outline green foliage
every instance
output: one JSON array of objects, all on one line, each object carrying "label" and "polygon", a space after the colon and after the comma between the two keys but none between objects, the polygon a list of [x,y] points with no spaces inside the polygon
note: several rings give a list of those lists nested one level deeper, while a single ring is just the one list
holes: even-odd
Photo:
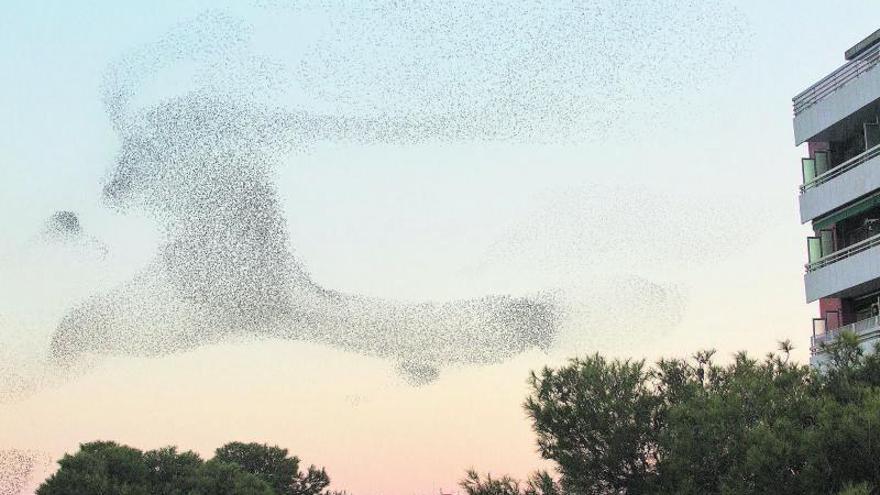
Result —
[{"label": "green foliage", "polygon": [[848,483],[844,487],[837,495],[872,495],[872,490],[871,485],[867,483],[861,483],[854,485]]},{"label": "green foliage", "polygon": [[551,475],[545,471],[540,471],[533,474],[529,479],[527,485],[523,491],[523,495],[561,495],[561,488]]},{"label": "green foliage", "polygon": [[277,495],[268,482],[247,471],[237,464],[228,463],[212,459],[204,464],[200,472],[193,495]]},{"label": "green foliage", "polygon": [[81,445],[79,453],[72,455],[65,455],[59,462],[60,469],[38,488],[37,495],[72,495],[91,494],[114,495],[152,495],[148,490],[146,482],[148,471],[143,462],[142,451],[110,442],[93,442]]},{"label": "green foliage", "polygon": [[493,478],[490,473],[483,478],[473,469],[467,471],[467,477],[459,483],[468,495],[561,495],[559,484],[547,472],[537,472],[523,485],[518,481],[508,476],[500,478]]},{"label": "green foliage", "polygon": [[202,476],[203,461],[198,455],[192,452],[178,453],[175,447],[167,447],[147,452],[143,454],[143,463],[148,470],[147,483],[150,493],[169,495],[190,495],[198,485],[199,480]]},{"label": "green foliage", "polygon": [[[722,366],[714,363],[714,351],[702,351],[687,359],[662,360],[649,369],[640,361],[607,360],[598,355],[573,360],[558,369],[546,368],[529,376],[530,394],[523,405],[532,421],[540,454],[556,464],[558,482],[545,473],[548,489],[539,493],[602,494],[781,494],[876,493],[872,487],[880,486],[880,352],[863,353],[854,337],[845,334],[826,350],[829,362],[819,371],[790,361],[791,342],[782,342],[779,354],[770,353],[761,361],[739,352],[729,364]],[[481,478],[471,470],[462,484],[469,495],[526,494],[531,489],[509,478]]]},{"label": "green foliage", "polygon": [[[179,453],[173,446],[145,452],[111,442],[94,442],[81,445],[77,453],[65,456],[59,463],[59,469],[38,488],[37,495],[318,495],[329,485],[329,478],[324,470],[310,466],[306,473],[299,472],[299,458],[288,456],[287,450],[262,444],[232,442],[218,449],[214,458],[206,462],[193,452]],[[325,495],[336,495],[337,492],[326,492]]]},{"label": "green foliage", "polygon": [[651,471],[650,446],[654,444],[652,424],[654,412],[659,404],[658,399],[648,387],[648,377],[643,362],[607,362],[600,356],[596,355],[583,360],[574,359],[565,367],[555,370],[546,367],[539,375],[532,373],[529,382],[534,394],[526,400],[525,408],[532,419],[540,452],[545,458],[556,460],[560,467],[564,490],[576,493],[597,489],[613,493],[626,490],[643,491],[649,482]]},{"label": "green foliage", "polygon": [[[815,394],[810,385],[812,373],[808,367],[789,363],[787,353],[783,357],[770,355],[761,363],[738,354],[731,365],[724,367],[713,366],[710,358],[693,366],[680,360],[675,366],[685,370],[685,381],[674,385],[681,388],[673,400],[664,400],[664,407],[659,410],[657,456],[659,460],[654,470],[660,490],[684,493],[808,493],[800,483],[807,447],[800,442],[816,416]],[[666,383],[662,363],[654,377],[660,386],[657,391],[668,390],[674,384]]]},{"label": "green foliage", "polygon": [[521,492],[519,482],[507,476],[500,478],[494,478],[489,474],[484,479],[479,476],[477,472],[473,470],[469,470],[465,479],[460,482],[460,485],[468,495],[519,495]]},{"label": "green foliage", "polygon": [[330,481],[324,469],[320,469],[310,465],[305,474],[299,471],[299,464],[300,460],[296,457],[288,457],[288,450],[263,444],[232,442],[218,449],[215,453],[216,460],[239,465],[246,471],[255,475],[266,481],[278,495],[316,495],[320,493],[329,485]]}]

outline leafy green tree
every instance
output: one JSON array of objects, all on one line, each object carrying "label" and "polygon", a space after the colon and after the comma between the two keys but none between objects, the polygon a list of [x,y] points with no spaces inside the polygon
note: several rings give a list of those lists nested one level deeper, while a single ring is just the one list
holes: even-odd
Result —
[{"label": "leafy green tree", "polygon": [[59,470],[43,483],[37,491],[38,495],[315,495],[345,495],[339,492],[324,492],[330,481],[325,471],[311,466],[305,473],[299,472],[299,458],[288,456],[287,450],[264,445],[233,442],[218,449],[215,457],[205,463],[195,452],[178,452],[174,446],[145,452],[111,442],[94,442],[81,445],[79,451],[72,455],[66,455],[59,463]]},{"label": "leafy green tree", "polygon": [[200,470],[192,494],[197,495],[278,495],[266,481],[255,475],[246,471],[238,465],[213,459],[204,464]]},{"label": "leafy green tree", "polygon": [[523,491],[524,495],[561,495],[562,491],[558,483],[550,474],[545,471],[540,471],[533,474],[528,480],[527,485]]},{"label": "leafy green tree", "polygon": [[649,375],[642,361],[607,361],[598,354],[584,359],[572,359],[568,365],[558,369],[544,368],[540,374],[532,373],[529,379],[532,393],[524,405],[536,431],[539,451],[544,458],[553,460],[558,464],[563,491],[575,493],[600,493],[644,492],[652,483],[654,476],[655,431],[652,427],[659,401],[650,388]]},{"label": "leafy green tree", "polygon": [[467,471],[467,477],[459,483],[468,495],[561,495],[559,484],[547,472],[536,472],[524,485],[507,475],[500,478],[494,478],[489,474],[482,478],[474,469]]},{"label": "leafy green tree", "polygon": [[475,470],[468,470],[466,478],[459,483],[468,495],[520,495],[521,493],[519,482],[507,476],[500,478],[494,478],[488,473],[484,479]]},{"label": "leafy green tree", "polygon": [[167,447],[145,452],[142,460],[147,469],[147,483],[150,493],[168,495],[189,495],[195,490],[200,479],[203,475],[202,470],[205,462],[195,453],[190,451],[178,453],[175,447]]},{"label": "leafy green tree", "polygon": [[[661,491],[672,490],[678,493],[805,493],[801,473],[808,453],[803,441],[817,411],[814,391],[810,386],[811,371],[808,367],[790,363],[785,352],[782,356],[770,355],[762,362],[750,359],[743,353],[736,355],[733,363],[726,367],[715,366],[709,358],[695,358],[696,366],[683,362],[661,362],[655,375],[663,401],[657,424],[657,463],[658,487]],[[678,376],[671,382],[666,380],[670,366]],[[672,396],[668,398],[662,396],[672,390]]]},{"label": "leafy green tree", "polygon": [[324,469],[320,469],[310,465],[304,474],[299,469],[300,460],[296,456],[290,457],[287,450],[274,446],[269,446],[265,444],[232,442],[216,450],[214,459],[224,462],[238,465],[244,470],[267,482],[278,495],[316,495],[320,493],[329,485],[330,481]]},{"label": "leafy green tree", "polygon": [[60,469],[38,488],[37,495],[79,495],[90,494],[113,495],[153,495],[148,491],[146,482],[147,470],[143,462],[143,455],[141,451],[111,442],[93,442],[81,445],[79,452],[74,455],[65,455],[59,462]]},{"label": "leafy green tree", "polygon": [[556,464],[558,480],[543,472],[543,486],[534,476],[526,486],[510,478],[480,477],[471,470],[461,484],[470,495],[498,495],[535,493],[602,494],[782,494],[877,493],[874,487],[880,487],[880,345],[871,353],[864,353],[854,335],[845,333],[824,349],[829,360],[819,371],[790,361],[791,342],[780,343],[780,353],[771,353],[761,360],[739,353],[725,366],[714,363],[714,350],[697,352],[691,359],[665,359],[648,368],[640,361],[609,361],[598,355],[573,360],[557,369],[546,368],[529,376],[531,391],[524,405],[536,433],[539,453]]}]

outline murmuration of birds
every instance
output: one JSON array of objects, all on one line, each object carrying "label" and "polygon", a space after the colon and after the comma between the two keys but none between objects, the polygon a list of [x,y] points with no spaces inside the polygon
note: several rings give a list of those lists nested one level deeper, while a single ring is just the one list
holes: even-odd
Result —
[{"label": "murmuration of birds", "polygon": [[75,212],[63,210],[56,212],[52,215],[47,220],[41,233],[44,236],[54,239],[64,240],[78,238],[82,233],[82,229],[78,217]]},{"label": "murmuration of birds", "polygon": [[[496,363],[509,356],[534,348],[548,349],[562,312],[550,297],[498,295],[448,302],[403,303],[332,290],[314,282],[294,251],[271,172],[283,156],[322,141],[348,140],[363,143],[408,143],[431,138],[483,137],[489,128],[462,116],[410,115],[392,118],[323,114],[270,107],[241,96],[243,92],[204,87],[138,109],[130,105],[140,78],[191,53],[239,39],[236,24],[213,12],[195,20],[196,34],[172,33],[173,43],[164,40],[109,69],[106,92],[107,111],[120,138],[120,151],[102,193],[109,206],[125,211],[133,208],[152,216],[162,229],[163,241],[154,260],[136,277],[113,290],[95,296],[70,311],[60,323],[51,341],[51,358],[60,364],[77,361],[83,354],[155,356],[215,343],[231,336],[247,335],[315,342],[394,361],[400,373],[413,385],[434,381],[442,365]],[[53,222],[73,230],[76,218],[59,213]],[[240,63],[221,56],[211,63]],[[252,73],[257,88],[266,82]]]},{"label": "murmuration of birds", "polygon": [[0,495],[20,495],[28,486],[34,482],[34,477],[40,471],[44,471],[51,461],[48,455],[32,451],[12,449],[0,450]]},{"label": "murmuration of birds", "polygon": [[[227,15],[211,11],[176,27],[161,39],[126,54],[107,69],[103,90],[106,112],[119,138],[119,149],[102,192],[108,207],[150,215],[160,228],[162,240],[153,260],[136,276],[113,289],[95,295],[68,311],[51,338],[50,358],[61,370],[91,356],[160,356],[243,336],[306,341],[391,360],[405,380],[418,386],[436,380],[443,366],[492,364],[532,349],[550,349],[566,309],[554,294],[497,295],[443,302],[406,303],[338,291],[315,282],[295,251],[295,243],[284,218],[272,172],[282,160],[320,143],[409,145],[423,142],[552,141],[603,126],[587,117],[603,115],[591,107],[611,105],[628,94],[612,81],[632,69],[649,78],[654,58],[642,56],[643,69],[620,66],[610,72],[587,63],[589,53],[618,58],[618,45],[581,24],[594,13],[574,11],[581,2],[571,2],[550,16],[486,6],[469,13],[450,8],[435,12],[427,3],[376,2],[362,8],[348,4],[334,13],[333,32],[309,49],[296,71],[300,80],[288,82],[277,64],[250,51],[248,27]],[[182,63],[195,68],[194,84],[185,91],[156,97],[145,89]],[[324,105],[296,108],[273,105],[274,96],[293,84]],[[59,211],[47,224],[53,235],[70,236],[81,230],[76,215]],[[643,41],[661,43],[664,33],[645,32]],[[614,19],[623,37],[629,36],[625,19]],[[396,32],[398,40],[390,45],[387,34]],[[318,1],[314,8],[333,10]],[[473,38],[460,36],[473,28]]]}]

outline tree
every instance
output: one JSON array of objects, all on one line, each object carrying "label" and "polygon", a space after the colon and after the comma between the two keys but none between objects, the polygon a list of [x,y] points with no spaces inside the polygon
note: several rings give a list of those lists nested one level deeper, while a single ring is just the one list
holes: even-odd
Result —
[{"label": "tree", "polygon": [[510,478],[482,478],[470,470],[462,485],[470,495],[524,494],[538,486],[547,487],[539,493],[602,494],[783,494],[874,493],[880,482],[880,348],[865,354],[854,335],[845,333],[825,350],[829,361],[820,371],[790,361],[791,342],[781,342],[779,354],[771,353],[759,361],[739,352],[727,366],[714,363],[714,351],[700,351],[688,359],[663,359],[650,368],[640,361],[609,361],[598,355],[572,360],[557,369],[546,368],[529,376],[530,393],[523,406],[533,423],[540,455],[556,464],[558,481],[545,472],[542,485],[533,477],[527,488]]},{"label": "tree", "polygon": [[178,453],[175,447],[166,447],[144,453],[143,462],[147,469],[147,483],[150,493],[169,495],[189,495],[195,490],[201,477],[203,477],[203,461],[196,453],[188,452]]},{"label": "tree", "polygon": [[216,450],[214,459],[221,461],[238,465],[244,470],[266,481],[278,495],[316,495],[320,493],[329,485],[330,481],[324,469],[320,469],[310,465],[305,473],[300,472],[299,467],[300,460],[295,456],[289,457],[286,449],[264,444],[232,442]]},{"label": "tree", "polygon": [[556,481],[546,472],[536,472],[524,485],[507,475],[500,478],[493,478],[490,474],[486,474],[485,478],[480,476],[474,469],[467,471],[467,477],[459,483],[468,495],[561,495],[560,488]]},{"label": "tree", "polygon": [[146,482],[147,470],[143,462],[142,451],[110,442],[92,442],[80,446],[80,451],[74,455],[65,455],[59,462],[60,469],[38,488],[37,495],[76,495],[91,494],[114,495],[153,495],[148,491]]},{"label": "tree", "polygon": [[652,455],[656,441],[653,426],[659,400],[650,390],[649,377],[643,362],[619,361],[608,362],[598,354],[584,359],[572,359],[568,365],[556,370],[545,367],[540,374],[532,373],[528,380],[533,392],[524,405],[536,431],[539,451],[544,458],[553,460],[558,464],[563,490],[574,493],[600,493],[644,492],[652,483],[654,475]]},{"label": "tree", "polygon": [[[312,466],[304,473],[299,472],[299,458],[289,457],[286,449],[264,445],[233,442],[218,449],[214,458],[205,462],[194,452],[178,452],[174,446],[145,452],[112,442],[94,442],[81,445],[79,451],[71,455],[65,455],[59,463],[59,470],[43,483],[37,491],[37,495],[318,495],[329,485],[329,479],[324,469]],[[337,492],[325,492],[325,495],[341,495]]]},{"label": "tree", "polygon": [[520,495],[521,493],[519,482],[507,476],[500,478],[494,478],[488,473],[484,479],[474,470],[468,470],[466,478],[459,483],[468,495]]},{"label": "tree", "polygon": [[[683,361],[661,363],[657,374],[658,392],[663,401],[657,424],[657,472],[660,491],[673,490],[679,493],[806,493],[801,474],[808,454],[803,442],[817,410],[814,392],[810,386],[811,372],[808,367],[789,363],[787,353],[780,356],[769,355],[762,363],[751,359],[741,352],[730,366],[724,367],[715,366],[709,358],[692,366]],[[669,367],[684,371],[684,383],[677,376],[673,383],[666,380]],[[703,367],[705,379],[699,378]],[[663,397],[672,390],[672,396]]]},{"label": "tree", "polygon": [[236,464],[228,463],[212,459],[204,464],[196,481],[193,495],[278,495],[266,481],[255,475],[246,471]]}]

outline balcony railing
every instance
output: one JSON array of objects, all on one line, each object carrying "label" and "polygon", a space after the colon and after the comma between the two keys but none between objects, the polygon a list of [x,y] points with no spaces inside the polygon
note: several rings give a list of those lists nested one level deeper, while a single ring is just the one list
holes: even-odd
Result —
[{"label": "balcony railing", "polygon": [[874,236],[841,249],[833,252],[814,261],[805,265],[806,272],[812,272],[824,267],[880,245],[880,234]]},{"label": "balcony railing", "polygon": [[823,99],[857,77],[870,70],[880,61],[880,43],[864,52],[854,59],[848,62],[833,72],[793,98],[793,110],[795,116]]},{"label": "balcony railing", "polygon": [[869,340],[880,337],[880,317],[875,316],[831,330],[821,334],[813,335],[811,339],[811,351],[813,355],[822,352],[821,345],[830,343],[834,340],[843,332],[850,332],[856,335],[860,343]]},{"label": "balcony railing", "polygon": [[807,190],[816,187],[829,181],[867,162],[880,155],[880,144],[856,156],[818,176],[800,186],[800,193],[803,194]]}]

